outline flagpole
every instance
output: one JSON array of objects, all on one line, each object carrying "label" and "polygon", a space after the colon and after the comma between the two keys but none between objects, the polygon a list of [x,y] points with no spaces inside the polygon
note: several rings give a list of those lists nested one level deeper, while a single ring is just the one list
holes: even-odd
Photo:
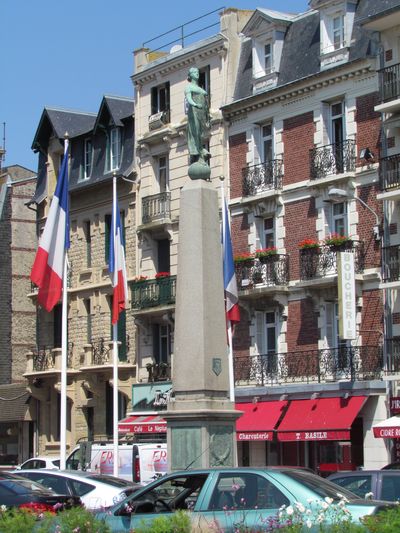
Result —
[{"label": "flagpole", "polygon": [[[235,402],[234,385],[234,378],[233,355],[232,327],[231,321],[228,321],[227,325],[228,347],[228,362],[229,384],[229,395],[230,401]],[[220,175],[221,185],[221,193],[222,209],[223,231],[223,235],[225,232],[225,225],[230,222],[225,218],[225,203],[224,182],[224,177]]]},{"label": "flagpole", "polygon": [[[118,476],[119,455],[118,446],[118,322],[113,325],[113,448],[114,452],[113,471],[114,476]],[[114,171],[113,180],[113,228],[112,228],[114,239],[114,255],[115,253],[116,220],[117,192],[117,178]]]},{"label": "flagpole", "polygon": [[[61,373],[60,424],[60,470],[66,470],[66,437],[67,415],[67,349],[68,327],[67,285],[68,267],[68,260],[67,251],[65,248],[64,253],[63,278],[62,299],[62,325],[61,348]],[[66,133],[65,139],[64,157],[67,152],[68,144],[68,137]]]}]

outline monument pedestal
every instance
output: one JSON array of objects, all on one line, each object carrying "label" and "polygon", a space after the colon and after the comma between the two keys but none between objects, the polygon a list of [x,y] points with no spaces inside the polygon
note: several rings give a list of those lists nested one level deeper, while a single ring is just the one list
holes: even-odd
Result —
[{"label": "monument pedestal", "polygon": [[241,414],[229,399],[229,379],[227,337],[222,266],[221,236],[219,220],[218,195],[214,185],[200,178],[187,183],[181,190],[175,324],[174,354],[172,364],[172,378],[174,397],[168,404],[168,410],[162,414],[167,421],[167,438],[170,470],[184,469],[188,467],[233,466],[237,464],[235,421]]}]

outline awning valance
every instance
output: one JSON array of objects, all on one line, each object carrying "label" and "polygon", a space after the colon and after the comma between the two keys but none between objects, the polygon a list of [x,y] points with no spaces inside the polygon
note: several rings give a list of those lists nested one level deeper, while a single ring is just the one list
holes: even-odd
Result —
[{"label": "awning valance", "polygon": [[295,400],[291,401],[286,413],[278,428],[277,436],[279,441],[311,441],[334,440],[350,440],[350,429],[356,417],[363,406],[367,398],[363,396],[345,398],[339,397],[304,400]]},{"label": "awning valance", "polygon": [[158,415],[131,415],[118,422],[118,429],[119,433],[165,433],[167,430],[166,421]]},{"label": "awning valance", "polygon": [[400,416],[393,416],[383,421],[378,423],[373,426],[374,437],[379,438],[400,438]]},{"label": "awning valance", "polygon": [[238,441],[269,441],[273,439],[275,429],[288,403],[287,401],[272,401],[268,402],[248,403],[236,403],[236,409],[245,413],[236,421],[236,437]]}]

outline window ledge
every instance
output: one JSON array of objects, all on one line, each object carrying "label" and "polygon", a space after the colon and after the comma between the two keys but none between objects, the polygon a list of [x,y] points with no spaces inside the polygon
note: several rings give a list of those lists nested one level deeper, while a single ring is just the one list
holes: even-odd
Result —
[{"label": "window ledge", "polygon": [[338,64],[347,62],[349,58],[349,47],[346,46],[336,50],[330,50],[321,51],[320,55],[321,65],[321,70],[329,68]]}]

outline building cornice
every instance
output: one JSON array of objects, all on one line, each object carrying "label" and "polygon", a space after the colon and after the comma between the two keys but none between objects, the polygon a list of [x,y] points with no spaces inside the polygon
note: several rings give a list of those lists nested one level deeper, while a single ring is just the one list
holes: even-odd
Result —
[{"label": "building cornice", "polygon": [[350,79],[359,77],[374,73],[375,69],[372,64],[371,60],[357,60],[356,62],[348,63],[334,69],[325,70],[306,78],[294,81],[282,86],[277,87],[268,91],[258,93],[245,98],[222,107],[222,112],[225,119],[237,119],[241,116],[258,109],[278,103],[290,99],[305,95],[311,92],[337,83],[341,83]]}]

